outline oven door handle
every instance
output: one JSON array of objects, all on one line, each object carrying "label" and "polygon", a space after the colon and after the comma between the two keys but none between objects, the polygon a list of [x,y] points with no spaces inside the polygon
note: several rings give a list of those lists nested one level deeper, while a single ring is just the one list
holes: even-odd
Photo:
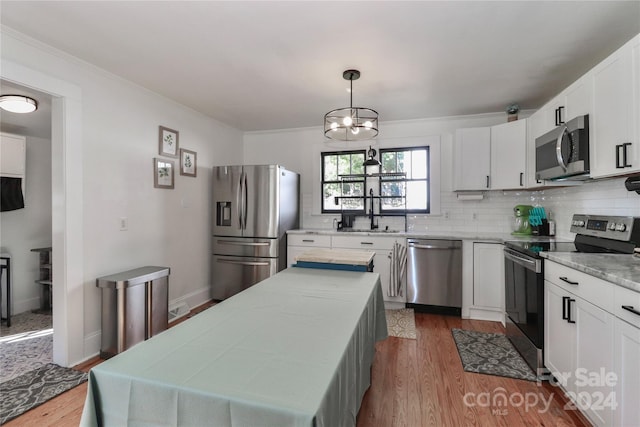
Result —
[{"label": "oven door handle", "polygon": [[516,252],[512,250],[504,248],[504,254],[505,258],[532,271],[536,273],[542,273],[541,262],[539,259],[536,259],[522,255],[520,255]]}]

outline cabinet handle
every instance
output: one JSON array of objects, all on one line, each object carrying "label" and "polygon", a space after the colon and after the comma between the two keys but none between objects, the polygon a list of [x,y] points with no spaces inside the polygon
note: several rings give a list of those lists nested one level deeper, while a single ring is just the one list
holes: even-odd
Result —
[{"label": "cabinet handle", "polygon": [[373,242],[360,242],[361,245],[373,245]]},{"label": "cabinet handle", "polygon": [[623,156],[623,162],[622,166],[623,168],[630,167],[633,165],[627,163],[627,147],[631,146],[633,144],[629,142],[622,144]]},{"label": "cabinet handle", "polygon": [[555,111],[555,126],[559,126],[559,108],[556,108]]},{"label": "cabinet handle", "polygon": [[488,174],[486,177],[486,188],[489,188],[490,186],[490,177]]},{"label": "cabinet handle", "polygon": [[567,319],[568,323],[576,324],[576,321],[571,319],[571,303],[576,301],[575,300],[570,298],[568,299],[567,310]]},{"label": "cabinet handle", "polygon": [[622,148],[623,148],[621,144],[615,146],[616,154],[616,168],[619,169],[623,168],[620,161],[620,153]]},{"label": "cabinet handle", "polygon": [[574,285],[579,285],[579,282],[575,282],[570,280],[566,277],[559,277],[559,279],[569,284]]},{"label": "cabinet handle", "polygon": [[519,175],[520,183],[521,188],[523,185],[523,177],[524,173],[521,172]]},{"label": "cabinet handle", "polygon": [[635,310],[633,306],[623,305],[622,304],[621,308],[635,314],[640,316],[640,311],[636,310]]},{"label": "cabinet handle", "polygon": [[562,319],[564,320],[568,320],[567,309],[567,303],[569,299],[569,297],[565,296],[563,297],[562,298],[563,302],[562,307]]},{"label": "cabinet handle", "polygon": [[316,241],[312,239],[303,239],[302,242],[312,243]]}]

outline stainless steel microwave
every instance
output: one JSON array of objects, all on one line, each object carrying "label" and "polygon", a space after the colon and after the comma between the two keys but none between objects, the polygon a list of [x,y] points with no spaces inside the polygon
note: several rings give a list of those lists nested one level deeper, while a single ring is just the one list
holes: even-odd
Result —
[{"label": "stainless steel microwave", "polygon": [[588,179],[590,170],[589,165],[589,115],[575,117],[575,118],[557,127],[551,131],[535,139],[536,155],[536,179],[540,180],[583,179]]}]

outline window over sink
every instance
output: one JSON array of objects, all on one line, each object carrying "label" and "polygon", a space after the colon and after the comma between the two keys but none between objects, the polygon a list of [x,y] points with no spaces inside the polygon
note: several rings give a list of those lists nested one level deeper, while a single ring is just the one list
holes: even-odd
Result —
[{"label": "window over sink", "polygon": [[353,150],[321,152],[321,213],[334,213],[347,212],[355,214],[364,214],[368,205],[365,201],[370,194],[371,188],[380,202],[376,201],[376,211],[383,215],[389,215],[409,213],[427,214],[431,212],[430,169],[430,146],[418,146],[414,147],[404,147],[384,148],[379,150],[380,167],[365,167],[366,150]]}]

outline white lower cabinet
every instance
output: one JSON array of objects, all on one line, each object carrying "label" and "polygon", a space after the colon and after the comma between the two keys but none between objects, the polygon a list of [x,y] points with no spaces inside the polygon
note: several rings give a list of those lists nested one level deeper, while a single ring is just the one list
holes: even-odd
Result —
[{"label": "white lower cabinet", "polygon": [[487,243],[473,242],[473,298],[472,305],[470,309],[470,318],[495,321],[503,321],[505,308],[505,286],[504,253],[503,249],[505,247],[500,243]]},{"label": "white lower cabinet", "polygon": [[327,235],[309,234],[287,234],[287,267],[292,266],[295,262],[296,257],[305,252],[311,249],[318,248],[324,248],[329,249],[331,246],[331,236]]},{"label": "white lower cabinet", "polygon": [[620,319],[616,319],[615,323],[614,344],[616,350],[615,363],[615,372],[617,376],[615,388],[615,395],[618,406],[614,412],[614,426],[636,426],[640,425],[640,328],[632,325]]},{"label": "white lower cabinet", "polygon": [[563,384],[566,392],[575,392],[575,388],[569,377],[574,369],[576,357],[576,329],[567,316],[567,310],[569,294],[561,288],[545,280],[545,316],[544,347],[544,364],[560,384]]},{"label": "white lower cabinet", "polygon": [[[574,407],[581,411],[595,426],[640,426],[640,329],[633,324],[634,314],[628,310],[618,310],[618,307],[640,306],[640,294],[597,278],[547,260],[545,264],[545,334],[544,353],[545,365],[571,400]],[[640,326],[640,314],[637,319]],[[622,319],[631,319],[630,323]]]},{"label": "white lower cabinet", "polygon": [[403,278],[398,295],[393,296],[392,290],[390,288],[393,257],[393,248],[396,242],[401,244],[406,247],[406,239],[401,239],[393,237],[381,236],[366,236],[356,235],[354,236],[333,236],[332,247],[336,248],[349,249],[371,250],[375,252],[375,256],[373,262],[374,266],[373,271],[379,274],[381,282],[384,301],[388,302],[405,304],[406,300],[406,274]]}]

